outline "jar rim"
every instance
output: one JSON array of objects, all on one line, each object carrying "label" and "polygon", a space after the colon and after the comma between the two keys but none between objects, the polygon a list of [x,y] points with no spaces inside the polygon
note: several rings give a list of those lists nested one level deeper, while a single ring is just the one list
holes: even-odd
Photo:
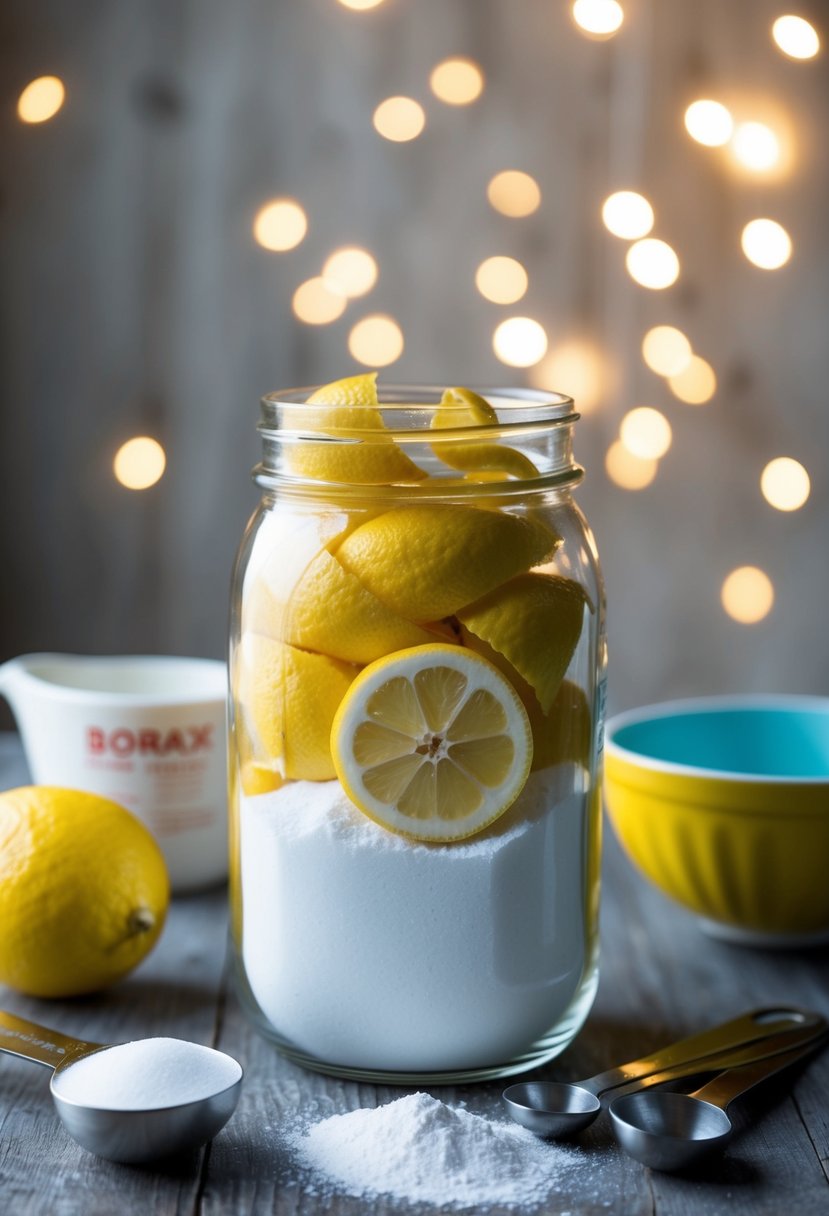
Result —
[{"label": "jar rim", "polygon": [[[380,388],[378,406],[384,413],[386,438],[403,437],[415,440],[418,432],[429,430],[435,409],[440,405],[443,415],[456,410],[459,418],[458,428],[464,431],[468,439],[499,430],[526,433],[572,423],[579,417],[571,397],[562,393],[541,389],[479,385],[464,386],[486,399],[500,414],[497,422],[468,425],[468,405],[465,401],[442,402],[445,386],[430,384],[384,384]],[[323,386],[313,385],[270,392],[261,398],[262,417],[259,426],[260,431],[272,432],[296,431],[301,415],[283,413],[284,407],[307,404],[310,396]],[[317,427],[327,413],[342,410],[345,403],[314,403]],[[336,430],[342,435],[366,435],[364,427],[344,427],[339,418]],[[443,429],[441,439],[452,439],[452,429]],[[354,409],[374,407],[355,403]]]}]

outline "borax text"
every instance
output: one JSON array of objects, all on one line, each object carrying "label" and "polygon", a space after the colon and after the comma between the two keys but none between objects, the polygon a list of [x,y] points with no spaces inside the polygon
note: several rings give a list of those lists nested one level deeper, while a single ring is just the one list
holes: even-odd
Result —
[{"label": "borax text", "polygon": [[136,730],[121,728],[108,731],[93,726],[87,729],[87,746],[90,753],[97,755],[108,753],[121,757],[136,755],[166,756],[171,754],[188,755],[201,751],[208,751],[213,749],[213,724],[169,729],[163,732],[152,728],[141,728]]}]

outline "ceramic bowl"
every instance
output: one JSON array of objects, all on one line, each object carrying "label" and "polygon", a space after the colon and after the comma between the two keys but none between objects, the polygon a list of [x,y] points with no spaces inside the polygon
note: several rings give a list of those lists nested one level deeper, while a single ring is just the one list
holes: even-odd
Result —
[{"label": "ceramic bowl", "polygon": [[672,702],[632,710],[613,717],[606,727],[605,798],[609,817],[622,846],[636,866],[665,893],[701,917],[703,927],[728,939],[758,944],[794,945],[829,940],[829,698],[792,696],[752,697],[725,696]]}]

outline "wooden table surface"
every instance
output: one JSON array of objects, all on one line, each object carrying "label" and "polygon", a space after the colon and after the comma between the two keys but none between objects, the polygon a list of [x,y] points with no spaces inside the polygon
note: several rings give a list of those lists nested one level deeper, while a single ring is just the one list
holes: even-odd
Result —
[{"label": "wooden table surface", "polygon": [[[388,1101],[408,1091],[339,1081],[307,1072],[283,1059],[247,1026],[228,984],[225,892],[176,900],[159,946],[131,976],[106,994],[72,1001],[39,1002],[0,988],[0,1007],[78,1036],[113,1042],[154,1035],[182,1037],[221,1048],[239,1059],[247,1072],[240,1104],[232,1120],[207,1149],[154,1169],[119,1166],[93,1157],[68,1138],[53,1113],[46,1069],[0,1054],[0,1211],[11,1216],[252,1216],[297,1213],[307,1216],[433,1212],[437,1209],[321,1192],[298,1173],[279,1133],[302,1117],[316,1118]],[[829,1014],[829,952],[763,952],[727,945],[702,936],[691,917],[647,886],[629,866],[607,829],[605,837],[601,981],[596,1004],[584,1030],[564,1056],[534,1075],[564,1080],[584,1077],[743,1011],[766,1003],[797,1003]],[[701,1213],[734,1216],[829,1213],[829,1054],[827,1050],[798,1074],[770,1083],[739,1103],[737,1134],[725,1154],[692,1176],[668,1176],[646,1170],[617,1150],[603,1118],[578,1139],[585,1165],[568,1174],[563,1192],[551,1196],[545,1212],[634,1216],[697,1216]],[[471,1110],[499,1117],[499,1084],[432,1090],[443,1101],[464,1100]],[[15,735],[0,736],[0,789],[25,783],[28,778]]]}]

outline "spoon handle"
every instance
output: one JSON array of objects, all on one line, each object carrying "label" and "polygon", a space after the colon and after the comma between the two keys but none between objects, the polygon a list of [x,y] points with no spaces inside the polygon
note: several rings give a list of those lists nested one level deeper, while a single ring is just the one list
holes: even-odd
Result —
[{"label": "spoon handle", "polygon": [[763,1081],[826,1045],[828,1036],[823,1035],[798,1048],[769,1057],[741,1067],[730,1069],[691,1094],[689,1096],[726,1110],[732,1101]]},{"label": "spoon handle", "polygon": [[70,1056],[92,1050],[103,1045],[71,1037],[0,1010],[0,1051],[54,1068]]},{"label": "spoon handle", "polygon": [[772,1006],[758,1008],[724,1023],[665,1047],[652,1054],[630,1062],[581,1082],[582,1086],[597,1096],[602,1093],[678,1065],[684,1065],[730,1049],[744,1046],[786,1031],[821,1027],[821,1017],[812,1011],[792,1006]]}]

